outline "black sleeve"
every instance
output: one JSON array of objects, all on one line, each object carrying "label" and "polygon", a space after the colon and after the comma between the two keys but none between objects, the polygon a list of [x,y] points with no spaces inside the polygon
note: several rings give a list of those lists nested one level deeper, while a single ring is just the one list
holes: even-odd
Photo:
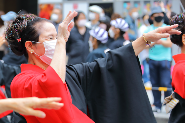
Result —
[{"label": "black sleeve", "polygon": [[5,87],[6,93],[9,98],[11,97],[10,86],[12,81],[15,76],[21,72],[20,67],[18,66],[13,66],[5,64],[0,61],[0,85],[5,85]]},{"label": "black sleeve", "polygon": [[97,123],[124,123],[122,122],[129,123],[156,123],[146,92],[143,84],[141,75],[140,66],[136,57],[131,42],[130,44],[114,50],[108,52],[106,58],[98,59],[91,63],[87,63],[70,66],[75,74],[77,80],[81,85],[85,96],[91,118]]}]

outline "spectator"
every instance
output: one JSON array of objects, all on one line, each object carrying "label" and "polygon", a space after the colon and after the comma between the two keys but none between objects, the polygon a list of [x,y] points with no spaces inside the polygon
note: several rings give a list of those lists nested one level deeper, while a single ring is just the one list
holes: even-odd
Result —
[{"label": "spectator", "polygon": [[[172,44],[170,38],[164,38],[158,41],[157,40],[155,47],[152,47],[152,50],[149,50],[149,64],[150,80],[153,88],[154,87],[166,87],[171,88],[171,77],[170,70],[172,57],[171,56],[171,48]],[[153,7],[151,10],[151,18],[153,22],[153,24],[149,26],[145,32],[146,33],[154,30],[160,27],[163,27],[168,26],[163,22],[164,18],[164,13],[161,8],[161,7],[157,6],[159,7]],[[161,92],[157,91],[153,91],[154,100],[154,104],[153,111],[156,112],[161,112],[161,105],[162,107],[161,100]],[[165,92],[165,97],[170,95],[171,93],[172,92],[169,91]]]},{"label": "spectator", "polygon": [[129,42],[126,42],[123,36],[123,35],[128,29],[129,28],[127,22],[123,19],[119,18],[115,20],[113,20],[110,22],[111,26],[110,30],[109,28],[109,33],[110,37],[114,39],[114,41],[110,44],[109,48],[112,50],[120,47],[127,44]]},{"label": "spectator", "polygon": [[[142,76],[143,80],[144,84],[145,83],[150,81],[149,74],[149,70],[148,59],[149,61],[148,56],[148,49],[146,49],[142,51],[139,55],[140,60],[143,65],[144,69],[144,72]],[[143,24],[141,26],[138,30],[138,36],[141,37],[142,36],[144,32],[150,24],[149,25],[148,18],[149,20],[149,15],[145,14],[144,16],[143,14],[142,21],[143,19]]]},{"label": "spectator", "polygon": [[[9,47],[9,53],[5,55],[2,59],[4,62],[5,63],[9,65],[18,66],[23,63],[27,63],[27,59],[22,55],[22,56],[15,55],[11,50]],[[7,27],[12,24],[13,20],[16,18],[17,14],[15,12],[11,11],[7,13],[6,14],[1,16],[1,19],[5,22],[5,26],[7,26]],[[6,41],[5,43],[7,43]]]},{"label": "spectator", "polygon": [[91,28],[89,29],[94,29],[100,24],[99,20],[101,19],[99,18],[104,16],[103,9],[100,7],[96,5],[92,5],[94,6],[90,6],[89,9],[89,19],[90,21],[86,23],[86,27]]},{"label": "spectator", "polygon": [[88,43],[90,35],[89,32],[90,30],[86,27],[85,26],[86,21],[86,17],[84,13],[80,12],[78,12],[78,14],[75,18],[74,16],[74,21],[75,25],[73,29],[71,30],[70,35],[70,36],[66,45],[66,49],[68,57],[68,64],[77,64],[83,62],[85,62],[88,54],[89,54],[89,43]]},{"label": "spectator", "polygon": [[121,18],[121,15],[117,13],[113,13],[111,16],[111,20],[116,20],[117,18]]},{"label": "spectator", "polygon": [[131,40],[135,40],[138,36],[137,32],[138,34],[137,27],[137,19],[139,15],[137,11],[137,8],[131,8],[129,11],[129,15],[126,16],[125,20],[128,24],[130,29],[129,29],[128,33],[130,41]]},{"label": "spectator", "polygon": [[92,62],[96,59],[100,58],[104,58],[106,57],[105,53],[109,50],[106,46],[107,45],[105,45],[108,40],[108,35],[107,31],[106,31],[103,29],[99,27],[95,28],[97,29],[91,30],[90,31],[90,39],[88,39],[92,42],[93,48],[94,50],[90,53],[89,54],[87,57],[87,62]]},{"label": "spectator", "polygon": [[58,29],[59,25],[62,21],[63,18],[61,17],[63,17],[62,10],[61,6],[55,6],[55,8],[53,10],[50,18],[54,25],[57,31],[58,34]]}]

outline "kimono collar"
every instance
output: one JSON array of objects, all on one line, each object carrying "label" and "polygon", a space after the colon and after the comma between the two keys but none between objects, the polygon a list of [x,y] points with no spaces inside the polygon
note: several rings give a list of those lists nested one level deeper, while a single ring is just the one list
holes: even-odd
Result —
[{"label": "kimono collar", "polygon": [[21,67],[21,73],[22,71],[31,70],[36,71],[40,73],[41,73],[45,70],[43,69],[38,66],[30,64],[22,64]]},{"label": "kimono collar", "polygon": [[174,54],[173,58],[175,62],[176,63],[182,60],[185,60],[185,54],[183,53],[175,55]]}]

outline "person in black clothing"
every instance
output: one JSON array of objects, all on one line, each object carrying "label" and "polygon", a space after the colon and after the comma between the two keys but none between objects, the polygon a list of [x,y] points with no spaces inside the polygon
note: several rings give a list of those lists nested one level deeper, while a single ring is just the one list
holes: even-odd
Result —
[{"label": "person in black clothing", "polygon": [[112,50],[120,47],[130,42],[127,42],[126,40],[126,43],[124,38],[123,35],[128,29],[129,27],[128,23],[123,19],[119,18],[115,20],[113,20],[110,22],[111,26],[111,28],[109,30],[109,34],[111,38],[114,38],[114,40],[109,46],[110,49]]},{"label": "person in black clothing", "polygon": [[[172,26],[159,28],[151,32],[145,34],[144,37],[145,38],[141,37],[129,44],[125,46],[107,52],[106,58],[102,58],[98,59],[93,62],[89,63],[84,63],[65,67],[65,63],[61,61],[56,61],[63,64],[66,69],[65,76],[66,74],[65,81],[69,89],[70,95],[71,93],[72,102],[76,107],[84,113],[87,114],[87,110],[88,108],[90,118],[97,123],[124,123],[122,122],[131,123],[157,123],[152,112],[150,104],[147,96],[146,91],[143,85],[141,74],[140,67],[136,57],[146,46],[150,42],[154,42],[160,39],[169,37],[169,34],[181,34],[176,30],[171,30],[177,27],[177,25]],[[8,43],[16,45],[11,45],[15,52],[27,55],[27,53],[32,54],[31,47],[25,47],[25,43],[29,43],[33,46],[35,45],[28,41],[26,36],[22,43],[18,42],[16,39]],[[71,23],[68,28],[68,24],[76,14],[75,12],[68,15],[68,21],[64,21],[65,25],[61,24],[61,27],[63,27],[63,32],[69,33],[73,23]],[[56,45],[57,49],[56,50],[65,48],[65,45]],[[33,26],[32,24],[34,20],[28,20],[27,26]],[[60,42],[65,44],[68,34],[67,36],[66,33],[62,39],[66,39]],[[20,123],[18,119],[14,119],[15,123]],[[60,51],[58,57],[62,60],[60,54],[61,53],[65,53]],[[24,28],[27,32],[31,29],[26,27]],[[35,34],[38,30],[34,27]],[[20,118],[25,122],[25,119]],[[24,34],[23,31],[19,33]],[[15,47],[20,46],[19,49]],[[36,57],[34,54],[31,56]],[[30,48],[29,50],[26,48]],[[64,76],[64,74],[61,75]]]},{"label": "person in black clothing", "polygon": [[89,30],[86,26],[85,28],[86,19],[85,14],[81,12],[78,12],[78,14],[74,19],[75,26],[74,27],[71,31],[70,36],[66,45],[66,50],[68,57],[68,65],[82,63],[80,62],[85,62],[88,54],[89,54],[89,43],[88,43],[90,35],[89,33],[90,29]]},{"label": "person in black clothing", "polygon": [[95,28],[97,29],[91,30],[90,31],[90,40],[92,43],[94,51],[93,49],[92,53],[91,51],[87,57],[87,62],[92,62],[96,59],[101,58],[105,58],[106,56],[106,52],[110,50],[106,47],[106,44],[108,40],[108,35],[107,31],[106,31],[103,29],[99,27]]}]

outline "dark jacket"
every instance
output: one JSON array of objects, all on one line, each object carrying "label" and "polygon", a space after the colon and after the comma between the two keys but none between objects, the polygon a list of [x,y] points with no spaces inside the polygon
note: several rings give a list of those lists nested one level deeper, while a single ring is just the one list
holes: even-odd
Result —
[{"label": "dark jacket", "polygon": [[86,31],[84,35],[81,35],[78,30],[77,27],[74,27],[71,31],[70,36],[66,45],[66,50],[68,57],[68,65],[81,63],[86,61],[87,56],[89,53],[89,43],[88,43],[90,35],[89,32],[90,31],[87,27],[86,30]]},{"label": "dark jacket", "polygon": [[96,59],[101,58],[105,58],[106,56],[105,52],[106,54],[106,49],[109,49],[104,45],[100,44],[97,49],[94,50],[90,53],[89,54],[87,57],[87,61],[86,59],[87,62],[92,62]]},{"label": "dark jacket", "polygon": [[123,46],[123,42],[126,40],[122,37],[124,36],[120,36],[117,40],[113,41],[109,46],[110,49],[112,50],[120,47]]}]

